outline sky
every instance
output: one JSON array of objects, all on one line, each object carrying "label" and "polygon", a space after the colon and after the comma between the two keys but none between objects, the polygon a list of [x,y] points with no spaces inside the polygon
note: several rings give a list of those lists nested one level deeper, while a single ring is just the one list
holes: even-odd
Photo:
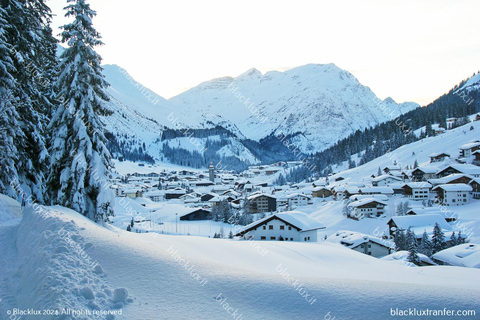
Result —
[{"label": "sky", "polygon": [[[90,0],[91,7],[98,12],[93,22],[105,45],[97,48],[105,64],[116,64],[127,70],[136,80],[165,98],[169,98],[210,79],[226,76],[236,76],[254,67],[264,73],[271,70],[282,71],[310,63],[320,64],[331,63],[349,71],[381,98],[391,97],[398,102],[411,101],[426,105],[480,69],[480,24],[478,20],[480,0],[339,0],[331,1],[235,0],[177,0],[173,1],[145,0]],[[55,16],[52,26],[56,35],[61,31],[57,28],[71,20],[64,17],[63,7],[67,4],[66,0],[47,0]]]}]

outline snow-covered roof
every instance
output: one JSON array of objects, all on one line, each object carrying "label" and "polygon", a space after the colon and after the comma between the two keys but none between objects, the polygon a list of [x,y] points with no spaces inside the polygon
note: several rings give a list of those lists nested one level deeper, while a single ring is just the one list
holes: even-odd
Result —
[{"label": "snow-covered roof", "polygon": [[368,197],[357,201],[355,201],[349,204],[349,206],[354,207],[358,207],[374,202],[387,206],[387,202],[382,201],[377,198]]},{"label": "snow-covered roof", "polygon": [[252,200],[262,196],[270,197],[271,198],[275,198],[274,196],[267,194],[262,193],[258,194],[254,194],[250,196],[246,199],[251,200]]},{"label": "snow-covered roof", "polygon": [[393,243],[387,241],[380,238],[358,232],[342,230],[335,233],[326,239],[327,242],[338,243],[352,249],[355,248],[364,243],[373,242],[388,248],[393,247]]},{"label": "snow-covered roof", "polygon": [[363,187],[358,190],[362,193],[372,193],[389,194],[393,194],[394,192],[392,188],[390,187],[385,187],[381,186],[383,187]]},{"label": "snow-covered roof", "polygon": [[413,171],[418,170],[419,170],[425,173],[430,174],[437,173],[439,169],[439,167],[437,166],[422,166],[417,168]]},{"label": "snow-covered roof", "polygon": [[440,173],[444,171],[449,168],[452,168],[456,170],[465,174],[476,175],[480,175],[480,167],[470,164],[452,164],[438,171],[437,173]]},{"label": "snow-covered roof", "polygon": [[300,211],[286,211],[288,212],[277,213],[271,216],[266,217],[256,221],[240,229],[237,234],[243,234],[251,230],[260,225],[273,219],[277,218],[299,229],[300,233],[301,232],[325,228],[325,226],[317,220]]},{"label": "snow-covered roof", "polygon": [[459,148],[462,150],[466,150],[471,149],[475,147],[480,146],[480,142],[470,142],[472,143],[468,143],[460,146]]},{"label": "snow-covered roof", "polygon": [[412,182],[404,184],[404,186],[407,186],[413,189],[421,189],[426,188],[430,188],[433,186],[429,183],[425,182]]},{"label": "snow-covered roof", "polygon": [[480,268],[480,244],[461,244],[441,251],[433,255],[434,259],[447,263],[451,265],[456,266],[475,268]]},{"label": "snow-covered roof", "polygon": [[388,179],[393,179],[398,181],[403,180],[400,178],[395,176],[389,175],[381,175],[372,179],[372,182],[377,182],[382,181]]},{"label": "snow-covered roof", "polygon": [[310,197],[304,194],[294,193],[286,196],[288,199],[296,197],[302,197],[310,199]]},{"label": "snow-covered roof", "polygon": [[350,197],[350,199],[354,200],[373,199],[386,202],[387,200],[388,202],[388,197],[385,195],[381,194],[365,195],[359,194],[355,194]]},{"label": "snow-covered roof", "polygon": [[442,178],[434,179],[429,179],[428,181],[434,185],[447,184],[452,181],[463,177],[466,177],[470,179],[472,179],[474,178],[469,175],[461,173],[457,174],[453,174],[446,176]]},{"label": "snow-covered roof", "polygon": [[457,191],[464,192],[470,192],[472,191],[472,187],[466,184],[441,184],[443,185],[439,185],[433,188],[434,191],[438,189],[441,189],[448,192],[453,192]]},{"label": "snow-covered roof", "polygon": [[428,156],[432,158],[433,158],[443,155],[450,157],[450,154],[443,152],[439,152],[441,153],[432,153]]},{"label": "snow-covered roof", "polygon": [[396,216],[392,217],[390,221],[393,221],[399,229],[407,230],[409,227],[414,232],[417,237],[421,237],[424,231],[432,235],[436,222],[442,230],[448,232],[452,231],[452,227],[447,223],[444,217],[438,214],[424,214],[422,215],[418,215]]}]

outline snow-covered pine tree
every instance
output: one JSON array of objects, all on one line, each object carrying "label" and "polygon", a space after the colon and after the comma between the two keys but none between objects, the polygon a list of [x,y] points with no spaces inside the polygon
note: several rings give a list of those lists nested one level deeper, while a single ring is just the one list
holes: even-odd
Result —
[{"label": "snow-covered pine tree", "polygon": [[103,125],[99,116],[108,113],[102,104],[109,99],[104,90],[108,85],[102,74],[101,57],[94,51],[94,47],[102,44],[99,34],[92,25],[92,19],[96,14],[84,0],[68,0],[66,17],[73,17],[75,21],[62,27],[62,41],[70,46],[61,54],[60,73],[56,86],[59,96],[64,98],[65,103],[59,106],[49,125],[52,135],[51,148],[52,164],[48,184],[53,204],[58,204],[68,207],[81,213],[94,221],[106,221],[114,214],[113,209],[114,197],[113,193],[109,188],[107,180],[112,167],[111,156],[105,145],[106,139],[103,132]]},{"label": "snow-covered pine tree", "polygon": [[465,239],[461,233],[461,231],[459,231],[457,238],[457,245],[465,243]]},{"label": "snow-covered pine tree", "polygon": [[445,236],[438,223],[436,223],[433,230],[432,243],[432,254],[434,254],[446,248]]},{"label": "snow-covered pine tree", "polygon": [[411,244],[414,243],[417,247],[417,240],[415,236],[414,232],[412,232],[410,227],[409,227],[406,232],[405,237],[405,247],[406,249],[410,248]]},{"label": "snow-covered pine tree", "polygon": [[411,208],[409,202],[410,201],[405,201],[403,204],[403,215],[406,215],[407,213]]},{"label": "snow-covered pine tree", "polygon": [[402,251],[407,249],[406,240],[406,238],[404,230],[397,230],[395,233],[394,241],[395,245],[395,251]]},{"label": "snow-covered pine tree", "polygon": [[16,0],[4,0],[1,5],[4,10],[5,28],[5,41],[10,44],[9,51],[13,68],[10,73],[15,80],[15,87],[12,91],[12,102],[19,118],[18,125],[14,127],[21,139],[14,140],[16,148],[16,155],[17,160],[15,164],[18,176],[15,182],[27,195],[31,195],[32,200],[40,203],[44,202],[45,173],[47,169],[49,160],[45,140],[45,125],[48,120],[45,113],[46,109],[51,106],[49,98],[44,95],[45,82],[40,75],[45,73],[49,67],[44,63],[52,53],[43,49],[51,41],[55,41],[53,37],[45,36],[50,32],[49,25],[51,14],[50,9],[43,0],[20,1]]},{"label": "snow-covered pine tree", "polygon": [[418,252],[423,254],[429,257],[432,255],[432,244],[426,232],[427,231],[424,231],[420,244],[419,249],[418,247]]},{"label": "snow-covered pine tree", "polygon": [[0,6],[0,192],[16,197],[17,193],[10,183],[17,181],[18,177],[17,169],[15,165],[18,161],[18,153],[15,143],[23,140],[23,132],[18,129],[19,116],[13,104],[13,92],[15,88],[15,80],[11,73],[14,71],[13,62],[10,56],[11,47],[7,41],[5,28],[8,22],[5,19],[6,11]]},{"label": "snow-covered pine tree", "polygon": [[450,238],[450,242],[452,246],[456,246],[458,243],[458,239],[455,233],[456,232],[453,232]]},{"label": "snow-covered pine tree", "polygon": [[408,243],[408,249],[409,253],[407,259],[410,262],[418,266],[420,266],[421,262],[419,257],[418,254],[418,243],[417,243],[415,234],[412,230],[410,233],[410,238],[414,240]]}]

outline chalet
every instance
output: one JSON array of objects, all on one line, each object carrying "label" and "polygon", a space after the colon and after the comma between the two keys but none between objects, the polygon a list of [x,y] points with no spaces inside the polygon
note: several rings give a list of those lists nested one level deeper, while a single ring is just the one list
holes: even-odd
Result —
[{"label": "chalet", "polygon": [[289,208],[295,208],[301,206],[305,206],[311,204],[311,199],[309,196],[302,194],[295,193],[287,196]]},{"label": "chalet", "polygon": [[452,164],[442,169],[437,172],[437,175],[439,178],[448,176],[452,174],[466,174],[472,177],[476,178],[480,178],[480,167],[474,165],[468,164]]},{"label": "chalet", "polygon": [[437,178],[438,167],[436,166],[422,166],[424,167],[419,167],[413,170],[411,174],[412,174],[412,180],[417,182],[422,181],[426,181],[429,179]]},{"label": "chalet", "polygon": [[333,195],[333,192],[328,188],[319,186],[312,189],[312,197],[324,198],[329,197]]},{"label": "chalet", "polygon": [[369,235],[357,232],[347,231],[338,231],[326,239],[327,242],[337,243],[355,251],[378,258],[386,256],[390,254],[392,249],[394,246],[388,241]]},{"label": "chalet", "polygon": [[418,215],[396,216],[392,217],[387,223],[389,230],[389,235],[393,238],[397,230],[402,230],[406,231],[408,228],[415,233],[417,239],[421,239],[425,231],[430,238],[433,234],[433,229],[437,223],[444,233],[446,240],[450,238],[453,231],[452,227],[446,222],[443,216],[436,214],[426,214],[422,215]]},{"label": "chalet", "polygon": [[444,129],[446,128],[438,127],[434,129],[435,135],[437,135],[444,134],[446,130]]},{"label": "chalet", "polygon": [[359,187],[355,186],[347,186],[343,191],[343,197],[348,198],[353,195],[359,193]]},{"label": "chalet", "polygon": [[455,122],[456,123],[458,119],[456,118],[448,118],[447,117],[446,122],[447,129],[451,129],[455,126]]},{"label": "chalet", "polygon": [[470,193],[472,192],[472,188],[470,185],[462,184],[445,184],[443,185],[439,185],[433,188],[433,191],[436,191],[437,195],[436,197],[439,202],[443,205],[450,206],[456,206],[463,205],[467,204],[470,200]]},{"label": "chalet", "polygon": [[249,197],[248,198],[251,213],[273,212],[277,210],[277,205],[276,198],[273,196],[265,194],[256,194]]},{"label": "chalet", "polygon": [[250,240],[261,240],[284,241],[295,241],[318,242],[318,230],[326,228],[321,223],[302,212],[298,211],[290,211],[288,212],[278,213],[264,218],[254,222],[240,229],[235,236],[243,237],[243,239]]},{"label": "chalet", "polygon": [[222,202],[223,201],[227,200],[227,197],[225,196],[217,196],[215,197],[210,199],[209,201],[212,208],[213,208],[220,205]]},{"label": "chalet", "polygon": [[196,192],[191,192],[193,193],[188,193],[179,197],[179,199],[183,200],[185,204],[186,203],[196,203],[200,202],[200,200],[201,194],[200,194]]},{"label": "chalet", "polygon": [[324,179],[320,179],[312,182],[312,186],[315,188],[320,187],[325,187],[326,185],[326,181]]},{"label": "chalet", "polygon": [[476,268],[480,268],[480,244],[473,244],[465,243],[467,244],[462,244],[445,249],[436,253],[432,256],[433,260],[442,265],[448,265],[462,267]]},{"label": "chalet", "polygon": [[388,186],[389,184],[401,181],[403,180],[401,178],[390,175],[381,175],[377,177],[372,179],[372,185],[375,187],[384,186]]},{"label": "chalet", "polygon": [[480,114],[477,114],[474,119],[473,121],[480,121]]},{"label": "chalet", "polygon": [[209,220],[211,212],[209,210],[201,209],[197,209],[199,208],[195,209],[190,212],[182,214],[179,219],[183,221],[192,221],[205,220]]},{"label": "chalet", "polygon": [[163,190],[153,190],[145,193],[144,196],[154,202],[161,202],[164,198],[165,193],[164,192]]},{"label": "chalet", "polygon": [[440,162],[445,160],[445,159],[450,157],[450,154],[449,154],[442,152],[440,153],[434,153],[430,154],[430,163]]},{"label": "chalet", "polygon": [[386,202],[382,201],[372,198],[366,198],[361,200],[355,201],[349,204],[352,211],[351,218],[355,220],[359,220],[365,217],[379,217],[384,213],[384,209],[387,204]]},{"label": "chalet", "polygon": [[473,164],[479,166],[480,164],[480,150],[475,150],[477,151],[472,152],[472,154],[474,157]]},{"label": "chalet", "polygon": [[266,169],[265,172],[266,175],[271,175],[275,174],[281,170],[277,168],[272,168],[270,169]]},{"label": "chalet", "polygon": [[140,189],[126,189],[122,191],[122,195],[124,196],[132,199],[139,198],[143,196],[143,191]]},{"label": "chalet", "polygon": [[480,179],[473,179],[469,184],[472,188],[472,198],[476,199],[480,199]]},{"label": "chalet", "polygon": [[452,174],[441,178],[428,180],[429,183],[434,187],[438,185],[445,184],[458,184],[460,183],[467,184],[474,179],[470,176],[465,174]]},{"label": "chalet", "polygon": [[383,167],[383,172],[386,174],[392,174],[396,172],[401,172],[401,168],[400,168],[396,166],[388,166],[384,168]]},{"label": "chalet", "polygon": [[364,195],[359,194],[355,195],[352,195],[349,199],[349,200],[356,201],[365,199],[370,198],[368,199],[373,199],[385,202],[389,201],[388,200],[388,196],[379,194],[371,195]]},{"label": "chalet", "polygon": [[393,189],[389,187],[363,187],[359,189],[359,193],[361,194],[368,195],[382,194],[385,195],[390,196],[394,194]]},{"label": "chalet", "polygon": [[413,208],[408,211],[407,211],[406,215],[420,215],[433,214],[437,214],[443,216],[446,222],[451,222],[456,221],[456,215],[452,214],[448,211],[442,211],[437,207],[427,207],[425,208]]},{"label": "chalet", "polygon": [[412,182],[404,185],[403,188],[404,191],[403,194],[406,198],[414,200],[425,200],[429,199],[430,195],[430,191],[432,187],[433,186],[429,183],[425,182]]},{"label": "chalet", "polygon": [[460,157],[463,158],[468,158],[472,156],[472,153],[478,150],[480,150],[480,143],[479,141],[475,141],[475,142],[468,143],[463,145],[459,147],[460,151]]},{"label": "chalet", "polygon": [[166,190],[165,193],[165,199],[168,200],[174,199],[178,199],[182,196],[186,194],[186,190],[181,188],[177,188],[179,187],[176,188],[171,190]]}]

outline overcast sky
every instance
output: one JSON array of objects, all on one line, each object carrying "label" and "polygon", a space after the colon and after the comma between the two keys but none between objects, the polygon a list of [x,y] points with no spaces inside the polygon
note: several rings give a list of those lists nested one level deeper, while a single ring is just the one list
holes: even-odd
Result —
[{"label": "overcast sky", "polygon": [[[138,81],[168,99],[204,81],[223,76],[236,76],[253,67],[263,72],[271,70],[285,70],[309,63],[332,63],[353,73],[361,83],[370,87],[381,99],[391,96],[398,102],[413,101],[423,104],[430,102],[464,79],[480,69],[480,0],[370,0],[366,1],[354,0],[307,1],[255,0],[230,1],[226,0],[177,0],[173,1],[155,0],[98,0],[89,2],[98,15],[93,21],[96,28],[102,35],[105,46],[96,49],[104,59],[104,64],[116,64],[124,68]],[[56,34],[59,26],[68,22],[62,9],[66,4],[66,0],[48,0],[48,4],[56,15],[53,26]]]}]

